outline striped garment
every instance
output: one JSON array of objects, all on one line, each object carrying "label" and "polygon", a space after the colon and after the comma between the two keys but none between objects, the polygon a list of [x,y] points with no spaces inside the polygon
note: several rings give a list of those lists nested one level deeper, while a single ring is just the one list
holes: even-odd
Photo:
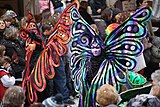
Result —
[{"label": "striped garment", "polygon": [[153,10],[153,16],[156,18],[160,18],[160,0],[153,0],[152,4],[153,2],[152,6]]}]

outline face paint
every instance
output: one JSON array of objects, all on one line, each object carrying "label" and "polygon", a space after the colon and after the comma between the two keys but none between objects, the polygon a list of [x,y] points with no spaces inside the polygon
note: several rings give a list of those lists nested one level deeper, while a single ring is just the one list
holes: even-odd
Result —
[{"label": "face paint", "polygon": [[99,56],[101,53],[101,48],[99,44],[94,40],[94,41],[91,45],[91,51],[94,56]]}]

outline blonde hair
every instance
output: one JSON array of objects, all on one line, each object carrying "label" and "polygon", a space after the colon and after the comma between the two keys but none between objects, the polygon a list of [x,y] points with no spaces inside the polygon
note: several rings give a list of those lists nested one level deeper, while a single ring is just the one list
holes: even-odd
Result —
[{"label": "blonde hair", "polygon": [[25,98],[25,94],[23,88],[19,86],[13,86],[7,89],[3,98],[3,107],[21,107],[24,102]]},{"label": "blonde hair", "polygon": [[11,61],[10,57],[6,56],[4,56],[0,58],[0,65],[4,65],[6,63],[11,63]]},{"label": "blonde hair", "polygon": [[108,84],[105,84],[101,86],[97,91],[96,101],[99,103],[100,107],[102,107],[106,106],[110,104],[117,104],[118,103],[118,99],[119,97],[118,93],[114,87]]}]

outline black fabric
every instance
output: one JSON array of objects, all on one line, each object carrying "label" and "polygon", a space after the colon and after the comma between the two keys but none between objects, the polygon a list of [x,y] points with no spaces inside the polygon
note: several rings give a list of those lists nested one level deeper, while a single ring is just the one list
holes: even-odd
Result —
[{"label": "black fabric", "polygon": [[53,2],[54,9],[56,9],[63,6],[63,3],[62,5],[61,0],[51,0],[52,4]]},{"label": "black fabric", "polygon": [[121,102],[125,102],[130,100],[130,99],[135,97],[136,95],[143,94],[148,94],[150,92],[152,85],[152,84],[149,85],[137,88],[130,89],[125,91],[121,93],[120,92],[120,96],[122,100]]},{"label": "black fabric", "polygon": [[[10,41],[12,40],[1,39],[0,42],[0,44],[5,46],[6,47],[6,51],[5,55],[10,57],[11,59],[11,65],[12,69],[10,71],[11,75],[15,77],[16,78],[22,78],[22,72],[25,66],[25,58],[24,60],[25,53],[24,48],[23,48],[18,40]],[[17,58],[18,59],[18,63],[16,63],[13,61]]]},{"label": "black fabric", "polygon": [[90,0],[89,3],[90,7],[91,6],[93,16],[94,15],[100,15],[102,13],[98,13],[97,10],[99,9],[104,10],[106,7],[106,0]]},{"label": "black fabric", "polygon": [[80,14],[83,18],[89,25],[94,24],[95,24],[95,23],[92,18],[88,13],[87,10],[81,7],[80,6],[79,11]]},{"label": "black fabric", "polygon": [[143,94],[145,95],[136,96],[136,97],[131,99],[127,105],[126,107],[160,107],[160,101],[157,97],[149,95],[145,94],[147,95]]}]

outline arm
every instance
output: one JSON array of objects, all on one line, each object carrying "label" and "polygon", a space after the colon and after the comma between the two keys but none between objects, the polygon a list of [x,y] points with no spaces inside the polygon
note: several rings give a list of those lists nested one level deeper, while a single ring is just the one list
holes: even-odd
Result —
[{"label": "arm", "polygon": [[7,75],[5,75],[1,77],[1,79],[3,86],[8,87],[13,86],[15,83],[15,78],[14,77],[10,77]]}]

